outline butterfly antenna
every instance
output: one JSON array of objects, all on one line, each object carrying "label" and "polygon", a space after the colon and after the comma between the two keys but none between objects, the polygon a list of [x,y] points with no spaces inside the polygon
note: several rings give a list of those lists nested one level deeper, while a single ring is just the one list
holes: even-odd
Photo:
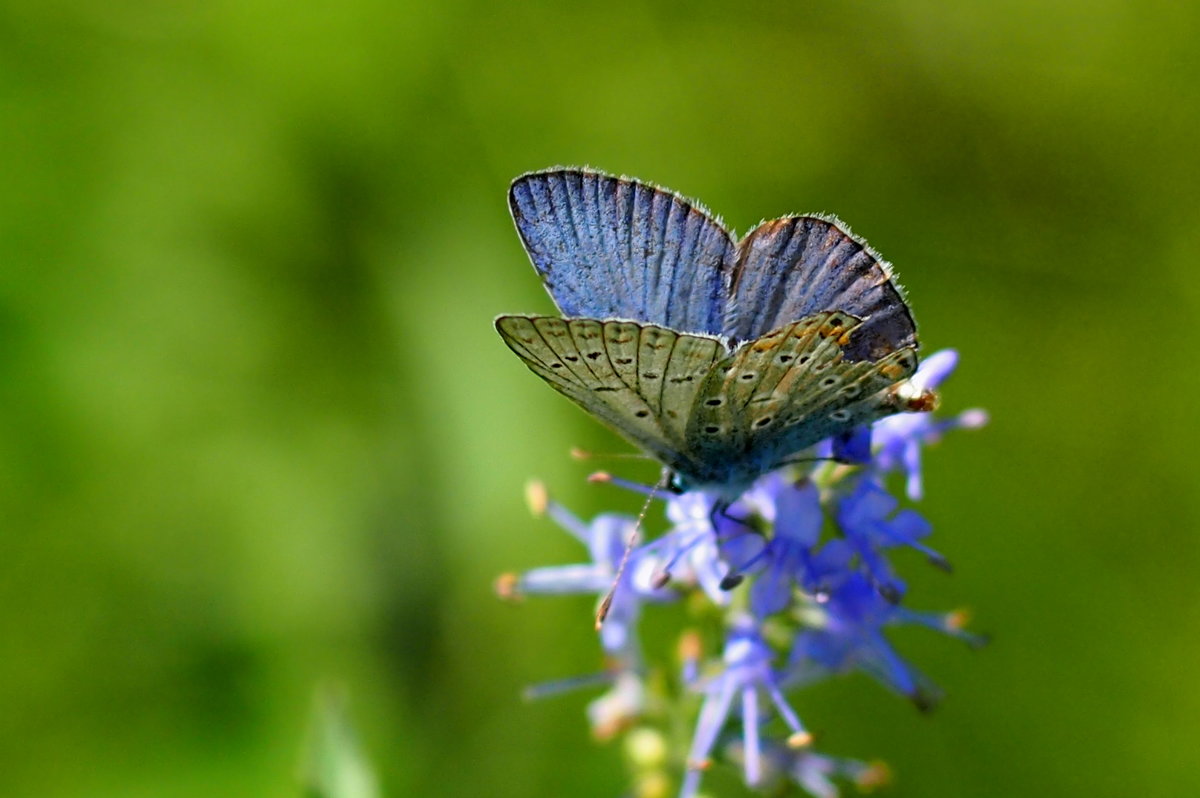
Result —
[{"label": "butterfly antenna", "polygon": [[627,538],[624,549],[611,585],[600,604],[595,617],[595,631],[600,631],[609,612],[617,589],[625,571],[651,503],[657,496],[659,491],[665,488],[670,478],[669,472],[664,472],[663,476],[651,489],[644,502],[634,527]]},{"label": "butterfly antenna", "polygon": [[648,455],[640,453],[597,453],[577,447],[573,447],[570,452],[572,458],[578,460],[601,459],[621,459],[652,460],[653,458]]}]

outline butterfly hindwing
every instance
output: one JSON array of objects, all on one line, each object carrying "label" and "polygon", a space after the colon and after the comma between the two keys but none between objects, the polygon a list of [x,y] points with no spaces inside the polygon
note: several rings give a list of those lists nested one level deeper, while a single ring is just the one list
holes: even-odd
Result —
[{"label": "butterfly hindwing", "polygon": [[[781,434],[759,441],[760,462],[768,469],[784,463],[797,452],[817,441],[847,432],[859,426],[872,423],[901,409],[894,392],[895,386],[915,371],[915,355],[912,349],[902,349],[875,363],[843,361],[831,367],[830,372],[834,376],[843,373],[846,379],[840,385],[855,387],[862,398],[849,400],[839,393],[843,388],[834,388],[830,394],[820,394],[801,408],[785,411],[784,428]],[[851,374],[851,370],[862,372],[865,366],[865,373]]]},{"label": "butterfly hindwing", "polygon": [[844,360],[844,347],[851,342],[862,322],[848,314],[835,311],[816,314],[784,327],[785,339],[775,355],[770,372],[763,380],[757,395],[746,407],[745,424],[757,440],[770,436],[776,439],[798,417],[808,412],[809,406],[831,401],[845,400],[845,395],[837,393],[851,374],[868,370],[872,364],[868,361],[854,362]]},{"label": "butterfly hindwing", "polygon": [[[817,335],[821,319],[806,319],[745,343],[716,366],[702,385],[688,423],[688,438],[690,445],[703,452],[705,461],[735,467],[752,453],[752,435],[755,431],[755,421],[764,418],[770,421],[774,412],[768,408],[787,401],[788,386],[779,385],[789,374],[800,375],[807,373],[805,368],[795,369],[797,358],[802,356],[801,365],[813,358],[810,349],[824,345],[825,339]],[[797,355],[802,348],[808,355]]]},{"label": "butterfly hindwing", "polygon": [[725,346],[717,339],[705,336],[682,335],[677,339],[665,369],[661,403],[664,422],[674,439],[680,442],[681,450],[690,454],[688,447],[687,427],[691,410],[706,378],[727,353]]},{"label": "butterfly hindwing", "polygon": [[716,338],[682,334],[659,327],[618,320],[562,319],[551,317],[501,316],[495,325],[507,344],[533,372],[583,408],[668,465],[685,470],[693,468],[683,440],[685,413],[675,407],[689,408],[705,374],[726,351]]},{"label": "butterfly hindwing", "polygon": [[697,460],[713,466],[701,477],[715,482],[732,481],[767,471],[818,441],[897,411],[888,390],[913,372],[916,359],[912,349],[900,350],[877,362],[847,360],[845,353],[863,322],[844,312],[832,311],[809,316],[746,343],[715,366],[701,387],[688,422],[688,446],[702,454]]},{"label": "butterfly hindwing", "polygon": [[513,182],[509,196],[510,209],[525,248],[558,308],[568,317],[631,319],[688,332],[718,334],[722,331],[735,243],[724,227],[695,204],[675,194],[635,180],[614,177],[584,169],[558,169],[524,175]]},{"label": "butterfly hindwing", "polygon": [[[899,409],[893,394],[895,386],[912,375],[916,367],[916,354],[911,348],[898,350],[877,361],[856,361],[845,358],[845,351],[861,327],[861,322],[845,313],[819,314],[826,317],[807,346],[798,350],[793,368],[781,379],[770,402],[750,407],[746,420],[750,438],[749,448],[759,468],[764,470],[775,467],[814,443],[894,413]],[[811,358],[803,363],[805,353],[811,353]]]}]

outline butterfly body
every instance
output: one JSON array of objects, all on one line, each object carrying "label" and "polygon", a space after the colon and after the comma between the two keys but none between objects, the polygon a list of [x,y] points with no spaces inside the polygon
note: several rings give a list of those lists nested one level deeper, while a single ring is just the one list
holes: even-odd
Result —
[{"label": "butterfly body", "polygon": [[787,217],[760,225],[739,243],[715,220],[688,200],[642,183],[584,170],[554,170],[520,177],[510,190],[510,204],[520,235],[551,296],[567,318],[514,315],[498,317],[495,325],[508,346],[542,379],[675,472],[685,487],[713,489],[731,500],[760,475],[795,460],[796,454],[820,441],[906,408],[899,386],[917,369],[915,326],[885,263],[834,221],[819,216]]}]

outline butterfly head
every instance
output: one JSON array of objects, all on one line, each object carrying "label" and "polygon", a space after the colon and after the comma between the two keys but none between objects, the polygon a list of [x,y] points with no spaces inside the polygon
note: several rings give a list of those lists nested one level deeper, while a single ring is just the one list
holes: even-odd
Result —
[{"label": "butterfly head", "polygon": [[713,477],[689,476],[676,471],[671,471],[667,485],[669,491],[676,494],[699,493],[707,495],[713,502],[713,506],[728,506],[742,496],[762,474],[748,471],[737,473],[730,472],[724,475]]}]

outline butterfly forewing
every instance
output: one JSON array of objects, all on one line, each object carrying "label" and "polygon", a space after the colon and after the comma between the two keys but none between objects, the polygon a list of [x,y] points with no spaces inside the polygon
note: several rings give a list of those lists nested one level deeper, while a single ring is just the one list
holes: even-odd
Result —
[{"label": "butterfly forewing", "polygon": [[632,319],[689,332],[719,334],[722,329],[735,244],[728,232],[693,202],[636,180],[618,178],[583,169],[560,169],[528,174],[517,179],[510,188],[509,203],[522,242],[557,306],[565,316]]},{"label": "butterfly forewing", "polygon": [[[765,222],[745,237],[739,245],[734,271],[730,310],[726,320],[726,334],[738,340],[751,339],[790,322],[820,311],[838,309],[866,320],[845,353],[849,360],[877,359],[892,351],[916,344],[915,325],[899,291],[891,277],[889,265],[837,221],[814,216],[794,216]],[[770,297],[772,301],[762,302],[760,297]]]}]

